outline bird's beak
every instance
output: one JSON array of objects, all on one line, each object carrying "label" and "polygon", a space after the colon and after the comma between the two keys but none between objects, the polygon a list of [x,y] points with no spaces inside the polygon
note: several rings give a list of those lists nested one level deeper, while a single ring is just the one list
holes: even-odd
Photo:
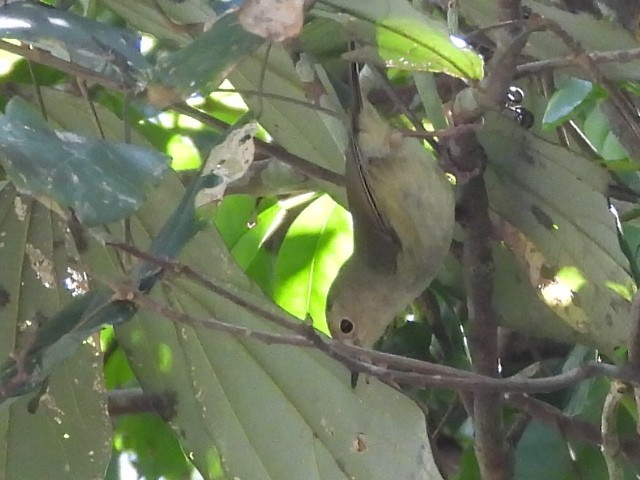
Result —
[{"label": "bird's beak", "polygon": [[350,384],[351,382],[351,388],[354,389],[356,388],[357,383],[359,376],[359,372],[355,371],[353,371],[352,370],[350,380],[351,378]]}]

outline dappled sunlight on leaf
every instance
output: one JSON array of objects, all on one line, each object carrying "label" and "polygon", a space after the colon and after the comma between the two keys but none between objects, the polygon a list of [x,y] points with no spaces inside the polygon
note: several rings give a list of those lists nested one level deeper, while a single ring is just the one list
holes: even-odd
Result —
[{"label": "dappled sunlight on leaf", "polygon": [[[492,208],[498,216],[507,222],[499,227],[507,245],[512,248],[518,261],[525,270],[534,289],[549,287],[546,298],[553,302],[557,286],[545,287],[552,282],[566,289],[554,311],[569,325],[588,338],[588,342],[605,350],[610,350],[627,342],[629,325],[628,318],[630,305],[627,298],[612,290],[609,285],[618,284],[631,291],[633,282],[627,271],[627,261],[619,247],[615,218],[610,211],[604,194],[608,180],[608,172],[587,159],[557,145],[548,142],[521,128],[503,116],[490,115],[478,137],[487,154],[489,162],[486,178]],[[567,304],[569,290],[572,294],[571,302]]]}]

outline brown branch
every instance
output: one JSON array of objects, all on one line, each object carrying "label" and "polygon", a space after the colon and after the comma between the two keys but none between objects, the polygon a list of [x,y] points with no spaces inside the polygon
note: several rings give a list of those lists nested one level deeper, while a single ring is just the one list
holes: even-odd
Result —
[{"label": "brown branch", "polygon": [[[602,435],[597,425],[591,423],[572,416],[567,416],[559,409],[538,399],[526,395],[518,394],[506,394],[505,398],[508,403],[523,412],[542,423],[557,429],[567,438],[576,441],[580,441],[595,447],[600,447],[602,443]],[[634,459],[640,458],[640,437],[636,436],[626,436],[620,439],[622,449],[627,457]]]},{"label": "brown branch", "polygon": [[531,415],[525,413],[521,413],[514,421],[511,425],[505,437],[506,441],[512,449],[515,449],[517,445],[526,431],[532,419]]},{"label": "brown branch", "polygon": [[[332,183],[339,186],[344,185],[344,176],[319,166],[290,152],[278,145],[265,142],[259,139],[254,139],[256,151],[267,155],[275,157],[304,174],[314,178]],[[206,125],[217,130],[227,130],[230,125],[184,103],[172,105],[170,108],[177,112],[196,119]]]},{"label": "brown branch", "polygon": [[[44,50],[26,45],[18,45],[0,40],[0,49],[23,57],[27,59],[56,69],[79,78],[102,86],[111,90],[129,94],[135,89],[137,85],[129,85],[77,64],[63,60]],[[319,166],[288,151],[279,145],[268,143],[255,138],[256,150],[261,153],[275,157],[306,175],[321,180],[340,186],[344,185],[344,176]],[[184,103],[171,105],[172,109],[179,113],[192,117],[215,129],[222,130],[228,129],[230,125]],[[315,106],[312,107],[335,116],[335,112]]]},{"label": "brown branch", "polygon": [[[462,182],[459,208],[461,213],[460,220],[465,232],[463,247],[463,264],[468,313],[468,342],[474,371],[487,377],[498,377],[498,322],[493,307],[493,273],[494,267],[491,246],[492,225],[489,216],[489,202],[483,175],[486,164],[484,152],[473,131],[456,134],[449,141],[451,160],[459,172],[473,172],[468,182]],[[501,396],[495,392],[483,392],[476,390],[473,394],[473,411],[474,445],[482,479],[509,480],[513,478],[512,452],[506,437],[503,421]],[[476,91],[474,96],[481,110],[495,108],[504,102],[504,96],[512,79],[518,59],[530,32],[516,22],[500,32],[496,52],[487,67],[488,73]],[[508,22],[522,19],[520,0],[498,0],[499,21]],[[455,125],[472,122],[479,112],[454,111]]]},{"label": "brown branch", "polygon": [[526,395],[518,394],[506,394],[505,398],[508,403],[542,423],[560,430],[568,438],[585,442],[594,446],[600,446],[601,440],[601,436],[597,427],[590,423],[581,419],[567,416],[559,409],[551,405]]},{"label": "brown branch", "polygon": [[212,319],[200,319],[192,317],[163,305],[158,305],[131,286],[123,285],[112,287],[115,292],[114,299],[132,302],[175,320],[194,325],[201,325],[208,328],[219,329],[242,338],[253,338],[270,343],[314,347],[342,363],[350,369],[377,377],[386,382],[397,385],[407,385],[424,388],[441,388],[464,391],[538,393],[566,388],[584,380],[600,376],[605,376],[640,385],[640,374],[626,367],[593,362],[586,363],[572,370],[551,377],[530,379],[517,376],[504,379],[491,377],[453,368],[445,365],[436,364],[348,345],[320,335],[309,325],[293,319],[276,307],[268,308],[253,304],[224,286],[218,285],[184,265],[177,262],[161,259],[128,245],[115,242],[106,242],[147,262],[157,265],[166,271],[182,275],[237,305],[282,327],[296,335],[286,335],[269,332],[255,332],[247,328]]},{"label": "brown branch", "polygon": [[171,393],[146,393],[140,388],[133,388],[129,389],[124,389],[112,390],[107,393],[107,407],[109,414],[112,418],[124,415],[144,413],[157,413],[163,420],[168,421],[175,417],[176,412],[175,407],[177,400],[175,394]]},{"label": "brown branch", "polygon": [[262,98],[269,98],[294,105],[300,106],[326,114],[335,118],[340,118],[340,113],[328,108],[323,107],[314,103],[274,93],[258,91],[259,90],[226,88],[218,88],[214,90],[214,92],[229,93],[235,93],[248,96],[258,96]]},{"label": "brown branch", "polygon": [[610,127],[630,156],[629,158],[640,159],[640,127],[638,123],[638,116],[635,108],[615,84],[608,79],[580,44],[574,39],[556,22],[550,19],[532,18],[532,25],[537,25],[538,30],[548,30],[558,37],[571,52],[566,58],[572,61],[574,65],[582,70],[591,81],[598,84],[607,92],[608,96],[602,103],[603,112],[610,122]]},{"label": "brown branch", "polygon": [[4,50],[23,57],[34,62],[48,66],[85,80],[115,91],[126,93],[134,89],[136,85],[128,85],[87,68],[71,62],[69,62],[54,56],[45,50],[25,45],[17,45],[0,39],[0,49]]},{"label": "brown branch", "polygon": [[[565,57],[557,58],[530,62],[516,66],[516,72],[517,76],[522,76],[551,70],[569,68],[575,68],[576,65],[575,60]],[[623,50],[616,50],[604,52],[591,52],[586,54],[589,58],[591,63],[598,65],[609,63],[624,63],[640,59],[640,48]]]},{"label": "brown branch", "polygon": [[[233,335],[240,338],[254,338],[268,344],[273,344],[303,346],[307,347],[312,346],[312,342],[304,336],[299,334],[291,334],[291,335],[252,330],[246,327],[221,321],[212,317],[206,318],[195,318],[187,314],[174,309],[153,299],[144,293],[132,288],[130,289],[120,289],[115,295],[133,303],[140,307],[151,311],[170,320],[193,327],[202,326]],[[242,301],[241,307],[247,308],[248,303]]]},{"label": "brown branch", "polygon": [[[285,166],[288,170],[283,169],[283,163],[278,159],[274,157],[267,157],[263,159],[256,158],[242,177],[229,184],[224,194],[248,194],[256,197],[260,197],[268,195],[297,195],[318,189],[318,185],[309,177],[305,175],[301,175],[300,172],[289,166]],[[274,172],[275,176],[270,172]]]},{"label": "brown branch", "polygon": [[[468,340],[474,371],[489,376],[498,376],[498,322],[492,305],[493,297],[493,262],[490,239],[491,233],[491,223],[488,212],[488,199],[483,176],[475,176],[464,186],[460,204],[465,216],[464,225],[466,232],[463,248],[463,261],[469,318],[469,331]],[[475,448],[483,479],[511,479],[513,474],[509,446],[506,441],[503,423],[501,398],[498,394],[474,392],[473,407],[473,423],[475,435]]]}]

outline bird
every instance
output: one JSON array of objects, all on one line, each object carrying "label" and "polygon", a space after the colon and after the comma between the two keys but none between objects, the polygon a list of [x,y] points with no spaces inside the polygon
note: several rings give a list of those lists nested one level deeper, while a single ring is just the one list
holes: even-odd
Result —
[{"label": "bird", "polygon": [[455,223],[455,202],[454,189],[435,158],[417,138],[406,136],[392,127],[362,95],[359,87],[358,66],[351,64],[351,81],[353,88],[353,104],[346,155],[345,178],[348,204],[353,220],[354,252],[341,267],[329,290],[326,306],[327,323],[332,337],[346,343],[371,349],[398,313],[420,294],[436,275],[449,251]]}]

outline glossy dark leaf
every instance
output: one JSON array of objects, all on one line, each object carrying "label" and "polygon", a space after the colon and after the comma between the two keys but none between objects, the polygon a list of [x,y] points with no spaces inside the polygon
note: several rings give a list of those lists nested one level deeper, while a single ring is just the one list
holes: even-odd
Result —
[{"label": "glossy dark leaf", "polygon": [[70,207],[81,222],[89,226],[107,223],[126,217],[141,205],[149,188],[159,180],[169,169],[168,157],[155,151],[129,144],[105,141],[81,136],[71,132],[54,131],[22,99],[14,98],[8,105],[5,115],[0,116],[0,145],[1,163],[18,189],[47,201],[53,201],[64,207]]}]

